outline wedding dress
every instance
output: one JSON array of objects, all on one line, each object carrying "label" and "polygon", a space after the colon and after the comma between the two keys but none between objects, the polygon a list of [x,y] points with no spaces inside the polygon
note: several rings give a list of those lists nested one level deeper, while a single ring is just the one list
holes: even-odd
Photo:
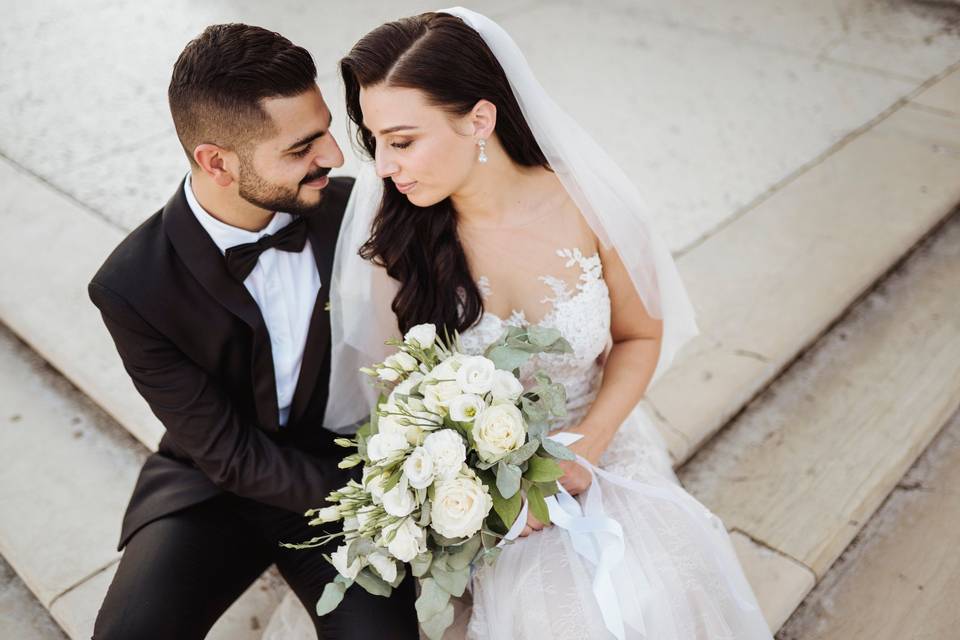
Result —
[{"label": "wedding dress", "polygon": [[[599,464],[601,471],[590,491],[601,490],[604,511],[623,526],[624,556],[611,575],[628,638],[654,640],[747,640],[771,638],[771,633],[740,568],[723,523],[678,486],[664,441],[640,404],[622,424]],[[472,580],[472,610],[461,607],[457,622],[444,638],[473,640],[534,639],[578,640],[610,638],[593,591],[593,566],[575,552],[567,531],[553,525],[505,546],[495,564],[479,567]],[[555,424],[556,430],[575,425],[585,416],[598,392],[603,372],[602,358],[610,337],[610,299],[599,254],[586,256],[578,249],[559,249],[556,257],[566,268],[580,270],[574,287],[566,277],[540,276],[554,294],[545,299],[551,309],[535,324],[559,330],[572,346],[573,354],[538,354],[521,369],[522,379],[542,370],[567,389],[567,415]],[[463,351],[479,355],[509,327],[528,324],[523,312],[517,310],[505,319],[488,312],[460,337]],[[264,637],[268,640],[313,638],[313,626],[292,593],[277,611]],[[477,282],[483,295],[490,295],[489,283],[482,275]]]}]

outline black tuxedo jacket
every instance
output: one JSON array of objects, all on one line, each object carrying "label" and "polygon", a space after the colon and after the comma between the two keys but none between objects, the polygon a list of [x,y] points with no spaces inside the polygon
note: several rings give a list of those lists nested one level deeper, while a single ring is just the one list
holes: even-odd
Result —
[{"label": "black tuxedo jacket", "polygon": [[123,521],[119,548],[145,523],[226,492],[297,512],[322,505],[328,492],[343,483],[348,475],[335,467],[344,451],[332,443],[334,434],[321,425],[327,400],[330,359],[330,333],[327,306],[335,244],[353,179],[332,178],[318,211],[308,216],[308,234],[321,280],[287,426],[280,427],[270,338],[259,308],[247,289],[227,272],[223,256],[189,208],[181,185],[166,206],[129,234],[110,255],[88,285],[89,296],[101,312],[128,374],[166,430],[157,450],[144,464]]}]

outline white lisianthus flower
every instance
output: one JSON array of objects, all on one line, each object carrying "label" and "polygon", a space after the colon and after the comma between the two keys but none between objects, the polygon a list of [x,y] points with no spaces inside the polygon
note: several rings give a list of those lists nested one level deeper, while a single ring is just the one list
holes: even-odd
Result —
[{"label": "white lisianthus flower", "polygon": [[431,508],[431,527],[440,534],[449,538],[472,537],[482,526],[483,522],[494,504],[485,485],[478,478],[464,475],[452,479],[437,482],[434,487],[434,495]]},{"label": "white lisianthus flower", "polygon": [[486,405],[480,396],[473,394],[464,394],[451,399],[448,404],[450,418],[455,421],[462,422],[471,422],[484,410]]},{"label": "white lisianthus flower", "polygon": [[424,397],[423,401],[426,408],[431,412],[444,417],[447,413],[447,409],[449,401],[462,394],[460,387],[455,381],[449,381],[447,382],[440,382],[426,383],[421,387]]},{"label": "white lisianthus flower", "polygon": [[339,546],[335,552],[331,554],[331,561],[334,567],[337,569],[338,573],[351,580],[355,579],[362,568],[362,562],[359,554],[351,564],[347,566],[349,543]]},{"label": "white lisianthus flower", "polygon": [[404,371],[411,372],[416,370],[418,366],[418,361],[411,355],[403,351],[399,351],[393,357],[393,363],[403,369]]},{"label": "white lisianthus flower", "polygon": [[403,472],[410,486],[416,489],[422,489],[427,487],[433,482],[435,474],[435,467],[433,458],[424,447],[418,445],[407,458],[403,465]]},{"label": "white lisianthus flower", "polygon": [[383,495],[383,506],[386,512],[391,515],[397,517],[404,517],[410,514],[416,508],[416,500],[413,492],[409,490],[404,482],[400,482],[395,486]]},{"label": "white lisianthus flower", "polygon": [[395,561],[386,554],[381,551],[376,551],[367,556],[367,561],[380,575],[386,582],[391,583],[397,578],[397,567]]},{"label": "white lisianthus flower", "polygon": [[486,462],[492,462],[498,460],[508,453],[519,448],[524,444],[526,436],[526,428],[520,411],[514,404],[497,404],[486,409],[474,425],[472,432],[477,451],[481,459]]},{"label": "white lisianthus flower", "polygon": [[456,372],[456,379],[459,387],[464,394],[470,394],[483,395],[490,391],[496,367],[492,361],[482,356],[468,356]]},{"label": "white lisianthus flower", "polygon": [[389,382],[395,382],[401,377],[399,372],[389,366],[385,366],[378,370],[378,377],[382,380]]},{"label": "white lisianthus flower", "polygon": [[382,504],[384,489],[385,477],[381,474],[372,479],[368,480],[371,474],[377,471],[369,467],[364,467],[363,471],[362,482],[367,492],[371,495],[372,499],[375,504]]},{"label": "white lisianthus flower", "polygon": [[510,371],[498,370],[494,373],[491,388],[491,394],[495,402],[502,401],[516,402],[523,392],[523,385]]},{"label": "white lisianthus flower", "polygon": [[433,460],[436,478],[451,479],[457,475],[466,458],[466,448],[461,435],[452,429],[442,429],[428,435],[424,441],[423,447]]},{"label": "white lisianthus flower", "polygon": [[406,450],[410,446],[404,434],[393,432],[380,432],[370,437],[367,441],[367,453],[369,458],[375,463],[385,459],[399,452]]},{"label": "white lisianthus flower", "polygon": [[401,522],[386,529],[385,533],[396,531],[393,538],[387,546],[389,553],[402,562],[410,562],[418,555],[427,549],[425,532],[410,518],[405,518]]},{"label": "white lisianthus flower", "polygon": [[[405,417],[394,415],[381,415],[378,420],[378,430],[379,434],[398,434],[406,440],[409,427],[402,423]],[[396,407],[392,407],[385,405],[381,405],[387,407],[386,411],[390,413],[394,413],[399,411]]]},{"label": "white lisianthus flower", "polygon": [[414,393],[418,384],[424,379],[424,375],[419,372],[412,372],[405,380],[399,384],[391,391],[388,402],[396,406],[397,396],[401,395],[408,396]]},{"label": "white lisianthus flower", "polygon": [[334,505],[323,508],[316,512],[313,520],[311,520],[311,524],[317,524],[333,522],[341,519],[340,505]]},{"label": "white lisianthus flower", "polygon": [[427,349],[434,345],[436,337],[436,327],[432,324],[427,323],[414,326],[404,335],[404,342],[411,345],[418,346],[423,349]]}]

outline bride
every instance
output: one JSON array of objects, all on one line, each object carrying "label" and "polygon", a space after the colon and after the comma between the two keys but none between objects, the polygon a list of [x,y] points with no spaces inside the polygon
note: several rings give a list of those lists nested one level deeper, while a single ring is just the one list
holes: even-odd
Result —
[{"label": "bride", "polygon": [[[349,114],[363,149],[374,161],[359,177],[341,230],[332,289],[331,320],[334,344],[327,424],[351,424],[362,418],[375,401],[356,369],[386,357],[383,340],[427,321],[459,332],[465,352],[480,353],[509,326],[536,325],[558,329],[573,347],[573,353],[537,355],[521,374],[540,368],[568,389],[567,414],[553,428],[583,436],[570,447],[581,457],[565,464],[561,485],[585,507],[619,522],[620,534],[597,535],[598,555],[582,552],[566,529],[542,525],[530,514],[518,540],[505,546],[495,565],[478,568],[457,624],[445,636],[495,640],[545,638],[768,639],[772,636],[739,566],[723,524],[679,486],[662,439],[638,402],[696,330],[692,309],[669,252],[652,228],[639,194],[617,166],[543,91],[514,42],[497,24],[474,12],[458,8],[389,22],[363,37],[340,63]],[[297,621],[293,600],[279,608],[266,637],[312,637],[312,624]]]}]

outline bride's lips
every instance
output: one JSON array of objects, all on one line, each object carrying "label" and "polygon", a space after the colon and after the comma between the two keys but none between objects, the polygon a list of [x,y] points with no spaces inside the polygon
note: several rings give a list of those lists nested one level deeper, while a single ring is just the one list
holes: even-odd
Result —
[{"label": "bride's lips", "polygon": [[326,187],[329,182],[329,177],[325,175],[321,177],[308,182],[303,183],[303,186],[314,189],[322,189]]},{"label": "bride's lips", "polygon": [[405,194],[411,191],[416,187],[417,183],[415,180],[414,182],[404,183],[400,183],[394,182],[397,189],[401,194]]}]

